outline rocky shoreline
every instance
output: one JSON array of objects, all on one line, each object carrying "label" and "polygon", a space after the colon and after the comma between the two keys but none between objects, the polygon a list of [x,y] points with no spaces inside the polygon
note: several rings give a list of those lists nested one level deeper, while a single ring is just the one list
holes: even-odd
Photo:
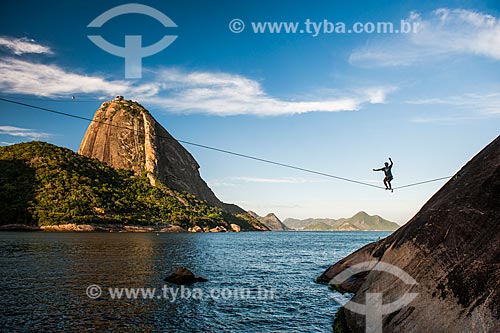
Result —
[{"label": "rocky shoreline", "polygon": [[70,224],[65,224],[49,226],[34,226],[22,224],[9,224],[0,226],[0,231],[33,231],[56,232],[140,232],[145,233],[149,232],[162,233],[174,233],[197,232],[240,232],[240,229],[238,225],[231,225],[231,231],[219,226],[211,229],[198,227],[190,228],[187,230],[179,226],[171,225],[164,225],[160,226],[156,225],[131,225],[109,224],[80,224],[68,223]]}]

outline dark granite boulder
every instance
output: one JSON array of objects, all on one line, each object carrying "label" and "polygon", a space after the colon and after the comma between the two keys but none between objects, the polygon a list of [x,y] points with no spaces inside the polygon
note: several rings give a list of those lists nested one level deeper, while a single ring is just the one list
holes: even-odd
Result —
[{"label": "dark granite boulder", "polygon": [[[386,272],[374,270],[354,275],[349,279],[334,285],[336,290],[354,293],[353,302],[365,304],[367,293],[375,290],[383,295],[383,304],[395,301],[409,291],[419,294],[410,304],[383,317],[383,332],[499,332],[500,324],[500,138],[499,136],[468,163],[431,198],[411,220],[388,237],[380,241],[369,244],[348,256],[329,268],[317,280],[328,283],[341,272],[361,263],[371,262],[386,263],[400,268],[416,281],[418,285],[409,285],[399,278]],[[344,308],[336,327],[344,326],[344,331],[365,332],[365,316]]]},{"label": "dark granite boulder", "polygon": [[188,268],[184,267],[180,267],[176,269],[174,273],[165,278],[165,282],[166,281],[170,283],[181,285],[187,285],[192,284],[198,282],[207,282],[208,280],[204,278],[200,277],[195,277],[195,276]]}]

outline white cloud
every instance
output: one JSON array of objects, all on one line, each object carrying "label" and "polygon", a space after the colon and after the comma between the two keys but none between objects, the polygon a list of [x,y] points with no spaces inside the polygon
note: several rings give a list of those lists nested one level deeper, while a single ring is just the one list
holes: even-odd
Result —
[{"label": "white cloud", "polygon": [[180,113],[203,113],[222,116],[239,115],[275,116],[315,112],[332,112],[360,110],[366,104],[384,103],[387,96],[395,88],[382,86],[376,87],[362,87],[340,93],[330,94],[319,92],[315,97],[288,99],[272,96],[265,91],[260,82],[243,76],[230,73],[201,71],[188,71],[179,69],[165,68],[154,71],[148,83],[142,85],[136,81],[118,80],[110,80],[104,77],[93,75],[84,75],[70,72],[54,64],[37,63],[10,57],[0,58],[0,90],[6,93],[53,97],[70,96],[78,94],[94,94],[111,96],[120,95],[156,106],[169,112]]},{"label": "white cloud", "polygon": [[3,58],[0,62],[0,70],[3,74],[0,78],[0,89],[6,93],[10,93],[32,95],[51,97],[65,94],[82,93],[102,93],[112,95],[126,92],[129,88],[128,83],[117,81],[108,81],[99,77],[76,74],[68,72],[55,65],[45,65],[12,58]]},{"label": "white cloud", "polygon": [[0,47],[6,48],[11,52],[17,55],[21,55],[26,53],[45,54],[53,54],[52,50],[47,46],[36,43],[36,41],[32,39],[24,38],[16,38],[4,36],[0,36]]},{"label": "white cloud", "polygon": [[364,103],[384,103],[387,93],[393,89],[388,87],[367,88],[347,93],[342,96],[334,98],[325,98],[319,97],[315,99],[301,100],[287,100],[271,96],[266,93],[259,82],[239,75],[225,73],[203,72],[188,72],[175,69],[165,69],[160,71],[156,81],[160,86],[162,90],[158,96],[150,97],[148,101],[164,108],[175,112],[192,113],[200,112],[218,115],[232,115],[249,114],[261,116],[274,116],[290,114],[297,114],[316,111],[325,112],[352,111],[360,109]]},{"label": "white cloud", "polygon": [[11,126],[0,126],[0,135],[6,135],[10,136],[27,138],[36,140],[50,138],[52,135],[48,133],[43,132],[36,130]]},{"label": "white cloud", "polygon": [[490,15],[463,9],[450,9],[442,8],[431,12],[426,18],[417,13],[411,13],[406,22],[417,25],[417,32],[413,33],[390,36],[391,40],[376,41],[375,43],[356,50],[350,56],[349,61],[353,64],[372,66],[400,66],[413,64],[447,56],[453,54],[467,54],[478,55],[500,60],[500,19]]}]

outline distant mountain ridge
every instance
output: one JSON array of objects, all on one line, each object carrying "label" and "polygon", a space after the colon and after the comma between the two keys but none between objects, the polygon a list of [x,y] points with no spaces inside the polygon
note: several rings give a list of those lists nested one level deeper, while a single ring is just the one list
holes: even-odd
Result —
[{"label": "distant mountain ridge", "polygon": [[363,211],[361,211],[349,218],[332,219],[326,218],[311,218],[302,220],[290,218],[285,219],[283,222],[287,227],[293,230],[327,231],[360,231],[371,230],[392,231],[398,229],[399,225],[393,222],[387,220],[377,215],[370,215]]},{"label": "distant mountain ridge", "polygon": [[292,230],[284,224],[283,223],[274,213],[270,213],[263,217],[259,216],[259,215],[252,211],[248,211],[248,214],[255,218],[261,223],[271,230],[272,231],[285,231]]}]

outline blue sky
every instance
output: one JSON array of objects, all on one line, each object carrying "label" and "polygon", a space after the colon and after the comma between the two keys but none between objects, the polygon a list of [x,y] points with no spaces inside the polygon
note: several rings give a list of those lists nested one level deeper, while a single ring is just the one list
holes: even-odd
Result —
[{"label": "blue sky", "polygon": [[[166,28],[154,19],[143,15],[129,14],[114,18],[99,28],[87,28],[88,23],[106,10],[129,2],[117,1],[3,1],[0,25],[0,96],[91,118],[100,104],[118,94],[139,101],[177,138],[380,185],[383,175],[372,171],[390,157],[394,160],[394,187],[453,174],[476,153],[500,133],[500,3],[494,1],[343,1],[136,1],[160,10],[176,23],[177,28]],[[264,214],[273,211],[280,217],[346,217],[362,210],[402,223],[406,222],[444,182],[438,182],[399,190],[394,193],[281,168],[197,148],[186,146],[201,165],[201,174],[221,199]],[[35,139],[44,140],[76,151],[89,123],[0,102],[0,141],[3,145]],[[391,22],[397,25],[402,20],[418,24],[417,32],[409,34],[321,34],[253,33],[252,22],[304,22],[308,19],[315,22],[343,22],[348,28],[356,22]],[[124,59],[107,53],[96,46],[86,37],[98,33],[111,43],[123,46],[125,35],[142,35],[143,45],[153,44],[167,34],[179,36],[168,48],[142,60],[142,79],[125,79]],[[229,30],[228,23],[235,18],[245,21],[245,30],[237,34]]]}]

